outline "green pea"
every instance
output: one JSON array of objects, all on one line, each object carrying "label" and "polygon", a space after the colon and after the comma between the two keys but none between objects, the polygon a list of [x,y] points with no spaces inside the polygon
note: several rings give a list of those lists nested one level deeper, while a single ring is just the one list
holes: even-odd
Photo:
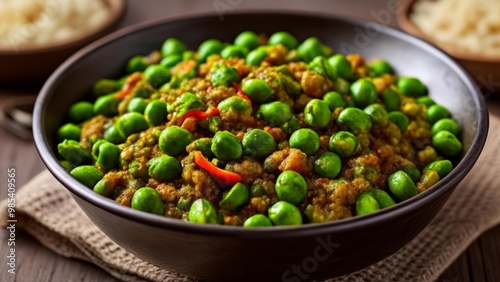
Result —
[{"label": "green pea", "polygon": [[364,108],[371,104],[375,103],[377,99],[377,91],[374,85],[370,80],[366,79],[359,79],[352,84],[350,88],[352,98],[354,103],[356,107],[360,108]]},{"label": "green pea", "polygon": [[442,119],[451,117],[451,113],[445,107],[441,105],[436,104],[431,106],[430,106],[427,111],[427,119],[429,123],[433,125],[433,124]]},{"label": "green pea", "polygon": [[403,95],[416,98],[427,95],[428,90],[426,86],[418,79],[413,77],[400,77],[397,82],[397,86],[399,90]]},{"label": "green pea", "polygon": [[154,178],[160,181],[171,181],[179,177],[182,172],[182,168],[180,162],[176,158],[166,155],[162,155],[153,158],[148,161],[147,164],[149,176]]},{"label": "green pea", "polygon": [[168,111],[171,112],[176,112],[175,116],[180,117],[184,115],[187,111],[194,109],[203,109],[204,105],[203,101],[196,95],[189,92],[187,92],[178,97],[177,100],[168,107]]},{"label": "green pea", "polygon": [[254,66],[260,66],[267,56],[267,48],[263,46],[256,48],[248,53],[245,60],[247,65]]},{"label": "green pea", "polygon": [[182,55],[180,54],[173,54],[165,57],[161,60],[159,64],[163,67],[167,69],[171,68],[175,66],[182,61]]},{"label": "green pea", "polygon": [[314,172],[322,177],[327,177],[325,178],[333,179],[340,173],[341,167],[341,161],[340,157],[336,154],[331,152],[325,152],[318,157],[314,163]]},{"label": "green pea", "polygon": [[119,84],[117,81],[109,79],[100,79],[93,85],[92,92],[95,98],[96,97],[100,97],[111,93],[119,89]]},{"label": "green pea", "polygon": [[222,119],[218,116],[212,116],[214,117],[209,117],[206,122],[206,127],[205,127],[210,133],[214,134],[219,131],[221,130]]},{"label": "green pea", "polygon": [[244,154],[250,156],[258,158],[262,158],[266,157],[276,150],[276,143],[273,136],[269,133],[263,130],[259,129],[253,129],[244,134],[242,141],[242,145]]},{"label": "green pea", "polygon": [[192,200],[190,198],[186,198],[181,196],[177,204],[177,206],[180,210],[189,212],[189,210],[192,204]]},{"label": "green pea", "polygon": [[356,136],[351,133],[347,131],[339,131],[331,136],[329,142],[328,146],[329,150],[335,153],[343,158],[347,158],[352,156],[355,152],[358,147],[358,142]]},{"label": "green pea", "polygon": [[326,93],[323,98],[323,101],[327,102],[329,106],[331,111],[334,111],[336,108],[341,107],[345,107],[346,105],[346,103],[344,99],[340,93],[333,91]]},{"label": "green pea", "polygon": [[346,96],[349,95],[350,88],[350,84],[348,80],[340,78],[337,78],[335,81],[334,86],[334,90],[342,95]]},{"label": "green pea", "polygon": [[240,79],[240,77],[236,69],[232,67],[222,66],[217,66],[211,73],[211,81],[214,86],[230,86],[234,83],[238,82]]},{"label": "green pea", "polygon": [[300,85],[297,81],[294,80],[294,78],[286,75],[281,75],[280,79],[281,81],[281,83],[284,89],[289,95],[296,96],[300,95],[302,91],[302,89]]},{"label": "green pea", "polygon": [[93,191],[98,194],[102,196],[107,197],[111,196],[114,191],[115,188],[109,180],[108,182],[106,178],[103,178],[97,182],[93,188]]},{"label": "green pea", "polygon": [[[124,86],[125,83],[128,78],[128,75],[124,75],[126,76],[123,76],[116,80],[117,88],[114,90],[116,90]],[[112,92],[111,90],[111,92],[107,92],[106,94],[108,94]]]},{"label": "green pea", "polygon": [[370,116],[363,111],[357,108],[351,107],[347,107],[340,113],[337,119],[337,123],[341,126],[346,128],[350,131],[363,132],[370,132],[371,128],[372,128],[372,124]]},{"label": "green pea", "polygon": [[316,128],[320,129],[324,128],[328,126],[330,122],[331,113],[330,108],[328,103],[322,100],[317,99],[313,99],[307,103],[304,109],[304,119],[307,124]]},{"label": "green pea", "polygon": [[344,55],[340,54],[336,54],[328,59],[326,65],[325,63],[325,68],[330,78],[333,79],[339,78],[350,79],[353,77],[354,73],[352,69],[351,65]]},{"label": "green pea", "polygon": [[100,148],[99,148],[102,144],[109,143],[111,143],[108,141],[103,139],[99,139],[92,145],[91,150],[91,152],[93,155],[97,157],[99,153]]},{"label": "green pea", "polygon": [[364,109],[364,112],[368,114],[370,116],[373,123],[381,125],[385,125],[387,123],[388,119],[388,114],[384,107],[380,104],[371,104]]},{"label": "green pea", "polygon": [[417,182],[420,178],[420,171],[412,164],[406,164],[408,165],[403,165],[401,169],[403,171],[415,182]]},{"label": "green pea", "polygon": [[182,53],[182,60],[185,61],[191,60],[195,60],[196,54],[194,51],[190,50],[187,50]]},{"label": "green pea", "polygon": [[327,56],[329,52],[325,46],[320,42],[318,38],[314,37],[310,37],[301,43],[297,48],[298,56],[307,63],[313,60],[315,57],[320,56]]},{"label": "green pea", "polygon": [[319,149],[320,145],[320,138],[318,134],[314,131],[308,128],[302,128],[292,133],[290,137],[289,142],[290,147],[299,149],[303,152],[308,155],[312,155]]},{"label": "green pea", "polygon": [[211,150],[212,140],[212,138],[199,138],[201,139],[196,139],[194,142],[194,146],[195,150],[201,151],[204,157],[205,156],[207,158],[211,158],[214,156]]},{"label": "green pea", "polygon": [[138,133],[145,130],[149,128],[149,124],[148,123],[143,115],[135,112],[126,113],[119,117],[115,123],[115,128],[117,129],[121,136],[125,137],[125,138],[135,133]]},{"label": "green pea", "polygon": [[136,72],[141,72],[145,70],[149,65],[149,63],[146,57],[139,55],[138,55],[129,59],[126,66],[126,71],[128,74]]},{"label": "green pea", "polygon": [[132,90],[130,94],[131,97],[137,97],[146,98],[150,98],[154,91],[148,83],[142,81],[138,83],[137,84]]},{"label": "green pea", "polygon": [[120,99],[116,98],[115,94],[113,93],[114,94],[109,94],[104,96],[98,97],[93,106],[93,110],[96,115],[103,115],[107,117],[111,117],[117,115],[118,113],[118,107],[120,103]]},{"label": "green pea", "polygon": [[242,206],[248,202],[249,198],[249,191],[247,187],[243,184],[241,183],[237,183],[226,193],[220,202],[219,205],[221,208],[232,211],[235,211]]},{"label": "green pea", "polygon": [[250,217],[246,220],[245,221],[243,225],[244,228],[265,227],[267,227],[272,226],[272,223],[270,219],[264,215],[260,214],[256,214]]},{"label": "green pea", "polygon": [[234,45],[245,47],[249,50],[252,50],[258,47],[260,44],[259,36],[254,32],[252,31],[244,31],[237,36],[234,41]]},{"label": "green pea", "polygon": [[155,189],[148,187],[142,187],[136,191],[132,197],[131,204],[132,209],[154,214],[159,215],[164,215],[164,209],[163,202],[159,194]]},{"label": "green pea", "polygon": [[431,129],[431,132],[433,136],[437,134],[440,131],[445,130],[450,132],[456,136],[458,137],[458,136],[460,132],[460,127],[456,121],[452,119],[448,118],[443,118],[434,123],[434,124]]},{"label": "green pea", "polygon": [[230,45],[226,47],[221,51],[221,56],[223,59],[238,58],[245,58],[248,52],[248,50],[247,48],[243,46]]},{"label": "green pea", "polygon": [[70,161],[64,160],[60,160],[59,163],[64,169],[65,170],[68,172],[69,172],[75,167],[77,167],[69,162]]},{"label": "green pea", "polygon": [[194,139],[193,135],[188,131],[177,126],[169,126],[162,131],[159,137],[159,142],[158,142],[160,150],[167,155],[175,157],[186,151],[186,146],[191,143]]},{"label": "green pea", "polygon": [[321,56],[316,56],[308,65],[308,69],[312,70],[316,72],[322,76],[326,77],[328,76],[326,68],[326,61],[325,57]]},{"label": "green pea", "polygon": [[160,65],[149,65],[144,71],[144,76],[147,81],[152,87],[157,88],[158,88],[169,81],[170,81],[171,77],[170,70]]},{"label": "green pea", "polygon": [[229,114],[234,111],[235,111],[245,116],[250,116],[252,112],[252,108],[250,104],[244,99],[240,97],[236,96],[232,96],[228,98],[227,98],[220,102],[218,106],[217,107],[219,111],[222,115],[221,116]]},{"label": "green pea", "polygon": [[356,212],[356,215],[363,215],[375,212],[379,210],[380,210],[380,206],[376,199],[369,193],[368,192],[364,192],[359,195],[356,200],[355,208]]},{"label": "green pea", "polygon": [[218,215],[216,211],[210,202],[205,199],[201,198],[194,201],[189,211],[188,215],[188,219],[190,222],[204,224],[218,224]]},{"label": "green pea", "polygon": [[214,134],[212,141],[211,150],[218,159],[225,161],[234,160],[240,158],[242,155],[242,147],[240,143],[236,137],[231,133],[227,131],[220,131]]},{"label": "green pea", "polygon": [[417,101],[418,104],[424,105],[428,108],[437,103],[434,100],[427,96],[423,96],[418,98]]},{"label": "green pea", "polygon": [[93,105],[92,103],[84,101],[83,101],[75,103],[71,106],[68,112],[68,115],[71,120],[72,121],[78,123],[84,121],[93,117],[94,116]]},{"label": "green pea", "polygon": [[92,165],[81,165],[83,166],[78,166],[71,170],[70,174],[81,183],[86,186],[90,188],[93,188],[99,180],[103,178],[103,173]]},{"label": "green pea", "polygon": [[138,160],[134,159],[128,165],[128,170],[129,174],[133,176],[135,179],[139,179],[146,180],[149,178],[148,175],[147,166]]},{"label": "green pea", "polygon": [[428,171],[429,170],[433,170],[437,172],[440,178],[441,179],[451,172],[453,168],[453,164],[449,160],[443,159],[445,160],[440,160],[434,161],[430,163],[424,168],[424,172]]},{"label": "green pea", "polygon": [[197,52],[198,54],[198,58],[200,62],[205,62],[207,58],[211,55],[220,53],[224,47],[224,44],[220,41],[216,39],[208,39],[201,43],[198,48]]},{"label": "green pea", "polygon": [[296,49],[298,45],[298,41],[294,36],[289,33],[284,31],[280,31],[273,34],[269,37],[268,44],[271,45],[283,44],[288,50]]},{"label": "green pea", "polygon": [[122,135],[120,131],[113,125],[105,130],[104,133],[104,139],[114,144],[117,144],[125,142],[126,138],[126,137]]},{"label": "green pea", "polygon": [[185,77],[180,76],[176,75],[177,76],[172,76],[171,80],[167,83],[161,86],[159,90],[161,92],[165,92],[170,90],[179,89],[184,80]]},{"label": "green pea", "polygon": [[370,75],[373,77],[378,77],[383,75],[384,74],[393,74],[395,73],[394,69],[391,65],[391,64],[384,60],[379,59],[369,63],[368,65],[370,69]]},{"label": "green pea", "polygon": [[369,191],[370,195],[374,198],[375,198],[381,209],[382,208],[386,208],[392,206],[396,204],[394,200],[392,199],[388,193],[380,189],[378,189],[377,188]]},{"label": "green pea", "polygon": [[144,111],[144,115],[148,123],[152,125],[153,126],[157,126],[162,124],[166,122],[168,113],[167,110],[167,104],[164,102],[160,100],[152,100],[146,107]]},{"label": "green pea", "polygon": [[57,148],[59,155],[71,164],[75,166],[79,165],[83,163],[89,163],[92,159],[91,154],[78,142],[74,140],[65,140],[58,144]]},{"label": "green pea", "polygon": [[388,178],[388,183],[389,189],[396,199],[400,202],[404,201],[418,194],[418,190],[413,181],[405,172],[400,170],[392,174]]},{"label": "green pea", "polygon": [[59,141],[62,141],[66,139],[79,141],[80,139],[81,132],[81,128],[78,126],[72,123],[67,123],[60,127],[57,132],[57,136]]},{"label": "green pea", "polygon": [[289,105],[283,102],[275,101],[267,104],[263,104],[259,107],[259,111],[265,121],[269,123],[273,127],[279,127],[289,120],[293,115]]},{"label": "green pea", "polygon": [[292,78],[293,76],[293,75],[289,67],[290,66],[285,65],[281,65],[277,67],[276,66],[276,71],[281,77],[285,77]]},{"label": "green pea", "polygon": [[294,205],[284,201],[279,201],[272,205],[268,210],[268,215],[270,220],[276,225],[302,225],[302,216],[300,210]]},{"label": "green pea", "polygon": [[141,114],[144,113],[145,109],[146,108],[148,104],[145,100],[144,98],[138,97],[133,97],[129,102],[127,106],[127,111],[130,112],[136,112]]},{"label": "green pea", "polygon": [[305,197],[307,193],[307,184],[304,178],[298,173],[292,170],[288,170],[281,173],[278,177],[276,181],[275,189],[279,199],[286,202],[296,205],[300,204]]},{"label": "green pea", "polygon": [[392,122],[397,125],[401,132],[405,132],[408,126],[409,122],[409,118],[403,113],[399,111],[393,111],[388,114],[388,119]]},{"label": "green pea", "polygon": [[432,142],[437,151],[446,157],[453,157],[457,156],[461,153],[463,148],[462,144],[453,133],[445,130],[440,131],[432,137]]},{"label": "green pea", "polygon": [[382,98],[386,107],[387,111],[396,111],[400,109],[400,96],[397,92],[390,88],[386,88],[382,94]]},{"label": "green pea", "polygon": [[105,142],[99,142],[94,145],[92,149],[97,158],[96,163],[102,168],[106,170],[111,170],[115,168],[119,165],[119,161],[121,150],[115,145],[109,142],[101,140]]},{"label": "green pea", "polygon": [[252,101],[257,103],[261,103],[265,102],[270,99],[273,93],[271,87],[264,81],[260,79],[247,79],[242,85],[242,89],[248,96]]},{"label": "green pea", "polygon": [[281,126],[282,131],[286,133],[285,134],[289,135],[301,128],[300,122],[298,120],[295,116],[293,116]]},{"label": "green pea", "polygon": [[178,39],[176,38],[169,38],[164,41],[164,42],[161,49],[161,53],[163,57],[166,57],[170,55],[182,55],[183,52],[187,49],[184,43]]}]

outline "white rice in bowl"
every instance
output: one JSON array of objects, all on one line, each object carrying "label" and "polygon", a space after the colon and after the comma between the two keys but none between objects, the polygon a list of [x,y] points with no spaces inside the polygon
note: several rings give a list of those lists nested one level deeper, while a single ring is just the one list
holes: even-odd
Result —
[{"label": "white rice in bowl", "polygon": [[103,0],[0,0],[0,47],[16,47],[30,45],[40,45],[64,40],[77,35],[102,24],[106,19],[109,14],[109,10]]},{"label": "white rice in bowl", "polygon": [[410,17],[417,27],[444,49],[488,55],[500,55],[500,0],[420,0],[415,3],[413,7],[413,12]]}]

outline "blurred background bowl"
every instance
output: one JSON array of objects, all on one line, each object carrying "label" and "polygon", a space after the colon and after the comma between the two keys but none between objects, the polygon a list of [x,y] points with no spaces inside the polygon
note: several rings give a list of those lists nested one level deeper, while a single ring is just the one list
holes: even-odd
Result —
[{"label": "blurred background bowl", "polygon": [[[468,52],[438,43],[429,34],[425,34],[411,19],[411,15],[414,11],[414,6],[419,0],[407,0],[401,2],[401,9],[397,15],[397,21],[402,30],[429,42],[437,46],[445,51],[453,57],[469,72],[483,92],[485,96],[496,93],[500,93],[500,55],[496,56],[479,53]],[[460,5],[461,0],[455,0],[456,5]],[[458,14],[453,20],[461,20]]]},{"label": "blurred background bowl", "polygon": [[108,16],[100,25],[78,33],[66,39],[51,43],[36,45],[24,45],[0,46],[0,85],[16,87],[21,86],[36,86],[41,85],[60,64],[72,54],[84,46],[110,32],[120,19],[124,13],[126,8],[126,2],[123,0],[102,0],[109,11]]}]

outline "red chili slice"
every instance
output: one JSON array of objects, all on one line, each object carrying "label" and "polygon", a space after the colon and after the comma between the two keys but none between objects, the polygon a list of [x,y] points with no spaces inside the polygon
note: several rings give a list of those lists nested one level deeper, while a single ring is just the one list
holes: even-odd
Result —
[{"label": "red chili slice", "polygon": [[252,106],[252,102],[250,98],[248,96],[241,88],[238,84],[234,82],[233,85],[233,86],[237,91],[238,96],[245,100]]},{"label": "red chili slice", "polygon": [[197,119],[198,120],[203,120],[210,117],[219,115],[219,112],[217,108],[212,106],[213,107],[210,107],[205,111],[194,109],[187,111],[184,115],[179,118],[179,123],[182,123],[186,118],[193,117]]},{"label": "red chili slice", "polygon": [[142,79],[143,78],[141,73],[137,72],[129,76],[125,81],[125,82],[120,91],[115,94],[115,96],[119,99],[123,99],[129,95],[135,87]]},{"label": "red chili slice", "polygon": [[217,181],[219,185],[224,186],[230,186],[242,181],[242,176],[234,172],[224,170],[219,168],[209,161],[203,155],[199,150],[194,153],[194,162],[201,168],[209,173],[212,178]]}]

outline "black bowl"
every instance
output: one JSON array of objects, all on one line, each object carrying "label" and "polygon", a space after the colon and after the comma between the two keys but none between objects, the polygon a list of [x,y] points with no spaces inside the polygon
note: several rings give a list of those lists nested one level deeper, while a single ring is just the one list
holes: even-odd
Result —
[{"label": "black bowl", "polygon": [[[438,49],[416,38],[393,29],[373,23],[349,20],[331,16],[285,11],[249,11],[224,15],[223,21],[216,15],[197,15],[158,20],[120,31],[85,48],[66,61],[48,80],[41,91],[34,110],[34,134],[36,145],[43,160],[50,171],[71,193],[76,201],[93,222],[114,241],[137,256],[165,269],[209,280],[251,280],[255,281],[274,280],[295,281],[333,277],[359,270],[392,254],[412,239],[433,219],[454,189],[473,166],[483,148],[488,128],[488,116],[484,101],[471,79],[457,63]],[[455,169],[438,184],[417,196],[396,206],[369,215],[323,224],[310,224],[298,227],[281,227],[253,230],[238,227],[194,224],[140,212],[124,207],[96,194],[71,177],[57,162],[55,133],[70,105],[84,96],[98,78],[118,76],[128,58],[137,54],[145,54],[154,49],[158,49],[166,37],[178,37],[193,48],[208,37],[230,41],[243,30],[252,30],[268,34],[281,30],[289,31],[302,40],[310,36],[316,36],[339,52],[358,52],[367,58],[385,57],[397,70],[399,74],[417,76],[428,85],[431,97],[448,108],[463,127],[462,137],[465,153]]]}]

